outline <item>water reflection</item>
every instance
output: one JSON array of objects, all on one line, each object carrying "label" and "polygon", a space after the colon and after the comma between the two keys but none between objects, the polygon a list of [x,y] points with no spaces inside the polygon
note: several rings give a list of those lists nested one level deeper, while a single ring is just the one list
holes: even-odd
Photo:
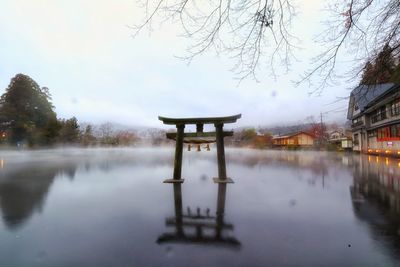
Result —
[{"label": "water reflection", "polygon": [[[6,227],[11,230],[19,230],[35,212],[41,213],[46,203],[46,199],[53,183],[57,176],[64,177],[72,181],[79,167],[81,167],[88,174],[96,168],[108,173],[113,169],[123,166],[150,165],[168,165],[171,157],[145,157],[149,153],[146,149],[140,154],[132,154],[130,150],[79,150],[67,149],[65,150],[58,150],[23,152],[16,151],[2,152],[3,156],[0,159],[0,209],[3,221]],[[162,155],[166,151],[161,151]]]},{"label": "water reflection", "polygon": [[251,151],[242,149],[229,154],[227,158],[231,162],[249,167],[266,166],[283,167],[287,169],[294,169],[298,170],[301,169],[308,170],[317,175],[328,174],[329,169],[332,165],[336,165],[341,168],[344,166],[352,165],[353,158],[353,154],[321,152],[317,154],[311,151],[270,151],[266,152],[261,150],[259,151]]},{"label": "water reflection", "polygon": [[173,184],[174,196],[174,201],[175,217],[167,217],[165,223],[167,227],[175,227],[175,233],[163,233],[157,240],[157,244],[170,243],[185,243],[206,245],[221,246],[238,249],[241,247],[241,243],[234,237],[229,236],[228,232],[233,230],[233,224],[225,223],[224,219],[225,211],[226,194],[227,186],[225,183],[218,183],[218,190],[216,216],[210,215],[210,210],[208,207],[203,213],[199,207],[197,208],[195,213],[193,213],[190,207],[187,207],[187,212],[183,213],[182,198],[182,191],[181,184]]},{"label": "water reflection", "polygon": [[246,150],[228,150],[229,174],[235,177],[235,185],[218,184],[218,189],[211,179],[217,170],[214,152],[185,155],[183,175],[187,179],[184,184],[164,185],[161,180],[173,171],[171,150],[153,149],[135,149],[127,151],[117,150],[36,152],[26,156],[20,153],[2,153],[3,167],[0,171],[0,209],[4,223],[0,222],[0,266],[31,267],[56,266],[233,266],[398,266],[399,258],[400,167],[397,160],[391,159],[321,152],[289,152]]},{"label": "water reflection", "polygon": [[[41,212],[45,203],[47,195],[56,176],[62,173],[67,175],[71,180],[74,177],[76,169],[76,164],[67,164],[44,166],[40,164],[21,164],[19,167],[0,174],[0,207],[3,220],[8,229],[18,229],[31,217],[34,212]],[[4,167],[4,160],[1,161],[3,165]]]},{"label": "water reflection", "polygon": [[354,213],[360,221],[367,223],[374,239],[383,245],[387,246],[396,258],[400,258],[400,170],[399,161],[395,159],[363,155],[358,162],[354,163],[354,180],[353,184],[350,188]]}]

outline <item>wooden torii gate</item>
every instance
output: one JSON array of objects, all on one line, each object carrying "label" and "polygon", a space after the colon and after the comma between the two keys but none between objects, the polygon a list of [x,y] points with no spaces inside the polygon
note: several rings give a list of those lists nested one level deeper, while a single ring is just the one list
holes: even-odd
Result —
[{"label": "wooden torii gate", "polygon": [[[216,142],[217,147],[218,177],[214,178],[213,179],[215,183],[233,183],[233,180],[226,176],[226,170],[225,156],[224,143],[224,137],[233,135],[233,131],[223,131],[224,124],[229,123],[233,123],[237,121],[237,119],[241,118],[241,114],[231,116],[223,117],[191,118],[169,118],[160,116],[158,117],[164,124],[171,125],[176,125],[177,131],[176,133],[167,133],[167,138],[172,139],[176,141],[173,178],[165,180],[164,183],[183,183],[184,179],[181,178],[182,163],[183,143],[205,143]],[[184,133],[185,125],[196,125],[196,133]],[[203,132],[204,124],[214,124],[215,128],[215,132]],[[215,140],[203,139],[212,137],[215,137]]]}]

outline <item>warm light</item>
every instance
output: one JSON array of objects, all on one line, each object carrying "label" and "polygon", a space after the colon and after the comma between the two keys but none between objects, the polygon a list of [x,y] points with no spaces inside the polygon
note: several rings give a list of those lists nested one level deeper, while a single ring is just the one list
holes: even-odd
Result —
[{"label": "warm light", "polygon": [[6,133],[3,133],[2,136],[4,139],[6,137]]},{"label": "warm light", "polygon": [[399,151],[396,153],[400,155],[400,151]]},{"label": "warm light", "polygon": [[400,162],[399,160],[398,165],[400,168]]},{"label": "warm light", "polygon": [[[371,160],[371,156],[368,156],[368,162],[372,161]],[[400,165],[400,162],[399,163]]]},{"label": "warm light", "polygon": [[376,150],[376,153],[379,153],[380,151],[381,150]]},{"label": "warm light", "polygon": [[389,163],[389,159],[387,157],[385,160],[385,164],[388,165]]},{"label": "warm light", "polygon": [[379,157],[377,155],[376,160],[376,162],[379,162]]}]

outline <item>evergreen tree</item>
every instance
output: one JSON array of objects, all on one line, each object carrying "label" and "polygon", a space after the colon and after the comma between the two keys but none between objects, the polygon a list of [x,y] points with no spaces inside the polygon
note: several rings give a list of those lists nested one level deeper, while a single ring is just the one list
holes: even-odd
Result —
[{"label": "evergreen tree", "polygon": [[392,53],[392,49],[389,45],[385,45],[383,49],[377,56],[373,62],[368,61],[365,66],[363,70],[362,78],[359,84],[370,85],[392,82],[392,77],[395,73],[396,67],[395,60]]},{"label": "evergreen tree", "polygon": [[78,123],[76,118],[72,117],[71,119],[66,120],[62,120],[60,121],[61,127],[59,135],[59,138],[62,143],[76,143],[79,141],[80,131]]},{"label": "evergreen tree", "polygon": [[361,79],[360,84],[369,85],[374,83],[374,68],[373,64],[369,61],[368,60],[363,70],[362,78]]},{"label": "evergreen tree", "polygon": [[395,64],[395,60],[392,54],[392,50],[390,46],[389,45],[385,45],[383,49],[378,55],[375,61],[375,67],[376,83],[386,83],[390,81],[391,77],[393,74],[396,66]]},{"label": "evergreen tree", "polygon": [[393,72],[393,74],[391,78],[391,82],[398,84],[400,84],[400,55],[397,60],[397,66],[395,68]]},{"label": "evergreen tree", "polygon": [[51,101],[51,97],[48,88],[41,88],[33,79],[26,75],[22,74],[17,74],[11,81],[5,92],[0,99],[0,130],[7,132],[8,140],[11,144],[16,144],[20,142],[27,142],[31,145],[44,143],[48,143],[49,140],[54,140],[57,135],[56,116]]}]

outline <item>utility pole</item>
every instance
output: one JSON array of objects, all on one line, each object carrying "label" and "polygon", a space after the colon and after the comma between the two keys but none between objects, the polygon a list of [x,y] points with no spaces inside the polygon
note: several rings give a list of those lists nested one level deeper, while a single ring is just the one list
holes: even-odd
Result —
[{"label": "utility pole", "polygon": [[320,112],[320,148],[322,148],[323,136],[323,125],[322,112]]}]

